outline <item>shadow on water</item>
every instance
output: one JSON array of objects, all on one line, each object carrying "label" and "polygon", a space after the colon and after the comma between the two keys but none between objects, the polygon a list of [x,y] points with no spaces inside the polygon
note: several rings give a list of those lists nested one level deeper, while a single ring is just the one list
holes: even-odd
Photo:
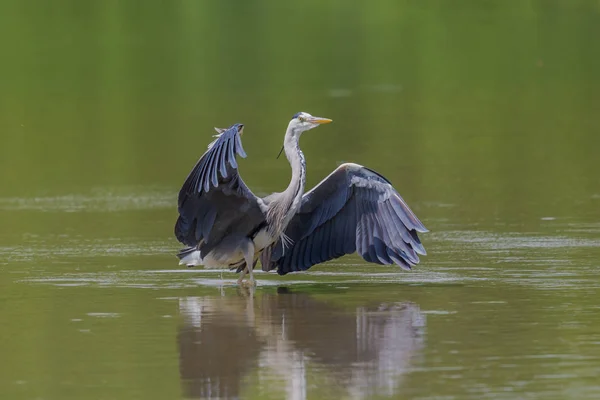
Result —
[{"label": "shadow on water", "polygon": [[238,296],[216,297],[183,297],[179,299],[179,310],[184,319],[177,336],[179,349],[180,371],[184,394],[190,398],[236,398],[240,396],[244,383],[252,379],[272,382],[262,386],[262,390],[283,392],[289,399],[304,399],[314,379],[327,381],[329,390],[356,398],[368,398],[377,394],[390,396],[398,392],[403,376],[424,347],[425,317],[416,304],[409,302],[380,303],[347,311],[307,294],[279,287],[276,292],[252,295],[242,290],[238,291]]}]

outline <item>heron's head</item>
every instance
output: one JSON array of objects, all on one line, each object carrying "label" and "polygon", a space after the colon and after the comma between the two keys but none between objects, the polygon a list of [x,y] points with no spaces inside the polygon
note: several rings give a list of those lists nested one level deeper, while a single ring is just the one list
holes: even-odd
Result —
[{"label": "heron's head", "polygon": [[314,128],[322,124],[332,123],[331,119],[313,116],[305,112],[299,112],[294,115],[289,123],[288,128],[294,133],[299,135],[303,132]]},{"label": "heron's head", "polygon": [[[313,116],[305,112],[299,112],[294,114],[288,125],[288,128],[286,134],[286,139],[290,135],[297,140],[303,132],[314,128],[322,124],[332,123],[332,120],[327,118]],[[284,149],[285,145],[281,149],[277,157],[278,159]]]}]

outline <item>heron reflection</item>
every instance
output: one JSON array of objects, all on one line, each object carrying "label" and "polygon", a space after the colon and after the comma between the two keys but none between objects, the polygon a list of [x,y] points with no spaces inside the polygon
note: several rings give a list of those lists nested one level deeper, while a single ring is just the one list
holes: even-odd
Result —
[{"label": "heron reflection", "polygon": [[304,293],[289,292],[281,287],[276,294],[256,294],[256,296],[190,297],[180,298],[179,305],[184,322],[180,328],[178,338],[180,361],[180,372],[185,395],[189,398],[238,398],[246,385],[263,394],[278,394],[290,399],[306,399],[313,381],[328,383],[332,390],[354,398],[365,398],[375,395],[392,395],[398,393],[402,379],[423,347],[425,327],[425,317],[414,303],[381,303],[375,306],[346,309]]}]

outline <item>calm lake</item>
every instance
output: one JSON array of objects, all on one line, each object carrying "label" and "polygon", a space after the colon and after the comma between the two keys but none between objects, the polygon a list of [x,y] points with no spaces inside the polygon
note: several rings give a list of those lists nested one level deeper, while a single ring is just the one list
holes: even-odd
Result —
[{"label": "calm lake", "polygon": [[[597,0],[319,1],[66,1],[0,0],[0,323],[0,398],[17,400],[250,398],[255,399],[393,398],[398,399],[599,399],[600,393],[600,4]],[[355,254],[287,276],[257,272],[258,286],[254,292],[234,286],[237,275],[226,270],[188,269],[177,265],[176,252],[182,247],[173,236],[177,191],[214,134],[213,128],[245,123],[244,146],[249,158],[240,161],[240,174],[258,196],[281,190],[289,183],[290,169],[285,159],[276,159],[288,121],[298,110],[335,120],[304,135],[301,142],[308,166],[307,187],[312,187],[342,162],[356,162],[376,170],[389,179],[431,232],[420,236],[428,253],[412,272],[367,263]]]}]

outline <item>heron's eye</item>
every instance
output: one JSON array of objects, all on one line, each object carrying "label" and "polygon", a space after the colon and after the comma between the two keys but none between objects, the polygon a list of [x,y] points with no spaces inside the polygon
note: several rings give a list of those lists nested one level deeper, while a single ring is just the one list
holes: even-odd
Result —
[{"label": "heron's eye", "polygon": [[305,118],[301,116],[298,117],[298,118],[300,122],[304,122],[305,120]]}]

